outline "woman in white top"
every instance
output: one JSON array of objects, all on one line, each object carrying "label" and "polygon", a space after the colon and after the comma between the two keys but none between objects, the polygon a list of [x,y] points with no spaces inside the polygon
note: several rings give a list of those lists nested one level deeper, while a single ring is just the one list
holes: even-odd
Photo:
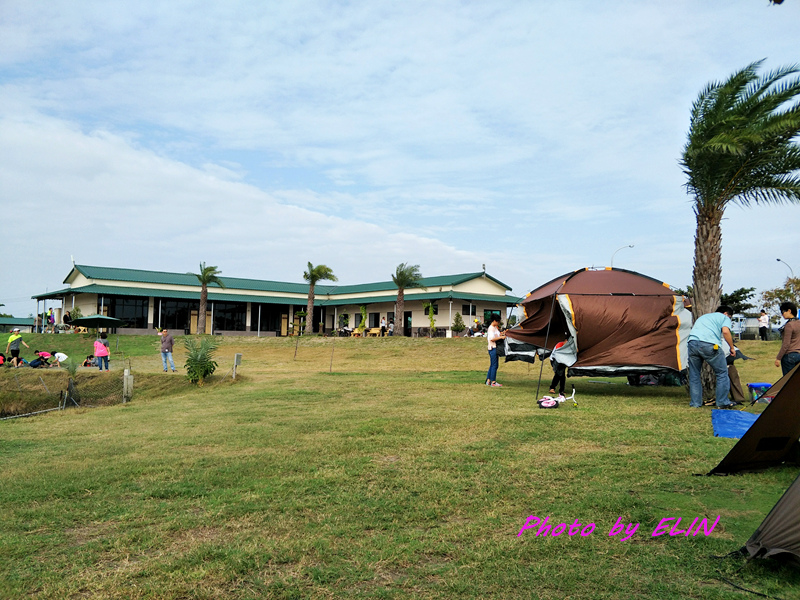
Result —
[{"label": "woman in white top", "polygon": [[496,344],[497,340],[505,339],[506,336],[499,331],[499,316],[492,316],[490,325],[487,332],[488,349],[490,360],[490,366],[487,374],[486,385],[493,387],[502,387],[502,384],[496,383],[496,377],[498,366],[498,362]]},{"label": "woman in white top", "polygon": [[758,318],[759,330],[759,336],[762,341],[767,341],[768,337],[769,318],[765,310],[761,310],[761,314]]}]

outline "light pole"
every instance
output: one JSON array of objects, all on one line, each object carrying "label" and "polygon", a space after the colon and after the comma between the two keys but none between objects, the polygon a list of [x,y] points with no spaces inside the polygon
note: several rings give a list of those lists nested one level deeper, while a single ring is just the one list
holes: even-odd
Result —
[{"label": "light pole", "polygon": [[635,246],[633,244],[629,245],[623,246],[617,249],[612,255],[610,267],[611,266],[612,269],[613,267],[614,256],[617,254],[616,253],[623,249],[628,248],[632,248]]},{"label": "light pole", "polygon": [[789,268],[791,275],[792,279],[794,279],[794,275],[793,270],[790,265],[781,259],[779,258],[778,258],[775,260],[784,264]]}]

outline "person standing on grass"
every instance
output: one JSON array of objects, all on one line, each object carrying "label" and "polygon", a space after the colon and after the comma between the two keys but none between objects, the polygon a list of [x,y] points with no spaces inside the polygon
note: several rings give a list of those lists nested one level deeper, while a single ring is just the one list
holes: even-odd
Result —
[{"label": "person standing on grass", "polygon": [[505,334],[501,333],[499,329],[499,316],[492,315],[491,319],[491,323],[487,332],[488,346],[488,351],[490,359],[490,366],[487,374],[486,385],[493,387],[502,387],[502,384],[496,383],[496,376],[498,368],[498,361],[496,343],[498,340],[505,339]]},{"label": "person standing on grass", "polygon": [[107,333],[101,333],[101,337],[94,342],[94,354],[96,358],[99,369],[102,373],[104,363],[106,372],[109,372],[109,344],[107,340]]},{"label": "person standing on grass", "polygon": [[174,340],[167,328],[163,328],[159,334],[161,337],[161,354],[163,367],[163,371],[167,372],[168,361],[173,374],[176,371],[173,359],[173,348]]},{"label": "person standing on grass", "polygon": [[703,362],[708,363],[716,374],[716,407],[721,408],[729,408],[739,403],[728,401],[730,386],[725,352],[722,347],[724,339],[730,350],[730,354],[735,356],[734,343],[731,335],[733,310],[728,306],[719,306],[715,313],[710,313],[700,316],[695,322],[688,337],[688,361],[690,396],[690,407],[699,408],[703,405],[702,394],[701,368]]},{"label": "person standing on grass", "polygon": [[782,367],[782,374],[785,375],[795,367],[800,361],[800,322],[797,317],[797,306],[791,302],[785,302],[780,305],[780,310],[782,315],[787,321],[781,330],[782,340],[782,344],[774,365]]},{"label": "person standing on grass", "polygon": [[554,376],[551,382],[549,393],[554,394],[556,393],[556,387],[558,387],[558,395],[564,395],[566,382],[566,375],[567,365],[564,364],[558,361],[558,355],[557,351],[567,343],[564,341],[558,343],[557,343],[550,357],[551,364],[554,371]]},{"label": "person standing on grass", "polygon": [[11,363],[14,368],[18,368],[20,360],[19,358],[20,348],[20,344],[24,345],[26,348],[31,349],[23,340],[19,328],[14,328],[8,339],[8,342],[6,350],[6,354],[11,353]]},{"label": "person standing on grass", "polygon": [[765,310],[762,309],[759,318],[758,316],[759,332],[759,336],[762,341],[767,341],[768,337],[769,318]]}]

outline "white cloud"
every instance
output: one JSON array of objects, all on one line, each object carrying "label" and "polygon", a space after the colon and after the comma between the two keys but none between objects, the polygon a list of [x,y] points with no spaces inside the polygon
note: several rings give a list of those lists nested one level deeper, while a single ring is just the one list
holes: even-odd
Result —
[{"label": "white cloud", "polygon": [[[0,301],[59,287],[73,253],[79,262],[180,271],[192,270],[200,260],[219,265],[225,275],[298,281],[307,261],[328,263],[346,283],[386,279],[398,262],[418,262],[426,274],[478,271],[481,264],[520,293],[576,267],[606,264],[617,247],[633,243],[636,248],[619,252],[614,263],[684,286],[691,279],[694,221],[678,163],[693,100],[702,87],[755,60],[768,56],[767,68],[794,62],[800,4],[734,0],[722,6],[679,0],[662,5],[591,1],[470,3],[456,1],[352,4],[309,0],[298,3],[206,2],[75,2],[30,0],[0,6],[0,182],[5,222],[16,224],[14,244],[23,254],[44,248],[49,259],[35,268],[11,261],[0,275]],[[723,224],[725,288],[777,286],[784,274],[773,253],[791,263],[800,216],[798,207],[732,209]],[[747,31],[732,43],[730,31]]]}]

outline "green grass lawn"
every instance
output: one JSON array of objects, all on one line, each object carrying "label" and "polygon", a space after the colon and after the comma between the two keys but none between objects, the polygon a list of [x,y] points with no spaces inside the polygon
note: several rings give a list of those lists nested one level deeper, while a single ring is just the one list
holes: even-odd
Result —
[{"label": "green grass lawn", "polygon": [[[800,596],[800,570],[775,562],[712,558],[740,548],[798,474],[792,465],[731,477],[695,477],[714,468],[736,441],[712,437],[709,409],[690,410],[684,388],[630,388],[621,380],[574,379],[580,406],[540,411],[534,403],[539,364],[501,363],[502,390],[482,386],[488,362],[484,340],[336,339],[223,339],[217,375],[197,389],[179,375],[161,373],[157,338],[120,338],[120,348],[136,378],[134,401],[128,405],[66,411],[0,423],[0,497],[3,525],[0,535],[0,598],[747,598],[721,579],[783,599]],[[742,351],[758,359],[741,365],[742,382],[776,381],[781,372],[772,365],[779,343],[742,342]],[[710,536],[651,536],[662,518],[716,518],[720,520]],[[530,514],[553,522],[596,526],[590,535],[535,536],[535,529],[519,532]],[[628,541],[607,534],[619,519],[639,526]],[[227,375],[235,352],[245,355],[235,382]],[[78,336],[52,336],[76,343],[66,353],[83,351]],[[541,395],[553,374],[545,365]]]}]

